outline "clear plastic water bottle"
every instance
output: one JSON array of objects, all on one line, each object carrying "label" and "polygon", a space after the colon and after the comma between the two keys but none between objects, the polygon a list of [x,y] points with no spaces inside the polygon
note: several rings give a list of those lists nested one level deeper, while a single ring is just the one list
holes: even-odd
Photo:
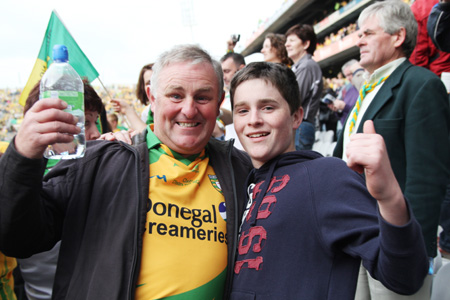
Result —
[{"label": "clear plastic water bottle", "polygon": [[59,143],[48,146],[44,154],[45,158],[60,159],[76,159],[84,156],[86,146],[85,139],[85,135],[84,94],[84,88],[82,80],[78,74],[68,62],[68,51],[66,46],[62,45],[55,45],[53,48],[53,62],[43,76],[40,85],[40,99],[49,98],[58,98],[67,102],[68,106],[65,111],[75,115],[78,119],[77,126],[81,128],[81,132],[74,136],[74,140],[69,143]]}]

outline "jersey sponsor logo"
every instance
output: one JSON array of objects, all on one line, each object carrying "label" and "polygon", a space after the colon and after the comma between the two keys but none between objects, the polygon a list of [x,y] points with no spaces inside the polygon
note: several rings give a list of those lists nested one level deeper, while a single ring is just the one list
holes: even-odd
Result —
[{"label": "jersey sponsor logo", "polygon": [[217,211],[215,205],[211,205],[211,209],[190,209],[186,207],[181,207],[172,203],[167,204],[162,202],[153,203],[151,199],[149,199],[149,210],[155,215],[160,217],[180,219],[187,221],[186,226],[174,224],[167,224],[167,222],[148,222],[148,234],[169,235],[167,236],[218,242],[223,243],[227,243],[226,233],[218,231],[216,226],[210,229],[203,229],[202,226],[207,223],[213,224],[217,224]]}]

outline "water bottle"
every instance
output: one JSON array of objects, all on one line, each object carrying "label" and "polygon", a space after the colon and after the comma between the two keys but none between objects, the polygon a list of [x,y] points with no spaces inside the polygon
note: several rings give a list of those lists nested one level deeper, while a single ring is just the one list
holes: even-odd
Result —
[{"label": "water bottle", "polygon": [[82,80],[78,74],[68,62],[68,51],[66,46],[62,45],[55,45],[53,48],[53,62],[43,76],[40,85],[40,99],[49,98],[58,98],[66,102],[68,106],[64,111],[71,113],[78,118],[77,126],[81,129],[80,133],[74,136],[74,140],[69,143],[59,143],[48,146],[44,153],[45,158],[60,159],[76,159],[84,156],[86,146],[85,139],[85,135],[84,96],[84,88]]}]

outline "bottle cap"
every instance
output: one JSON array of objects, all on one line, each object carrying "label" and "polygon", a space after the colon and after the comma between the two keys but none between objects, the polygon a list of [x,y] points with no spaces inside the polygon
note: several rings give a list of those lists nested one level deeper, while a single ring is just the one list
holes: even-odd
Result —
[{"label": "bottle cap", "polygon": [[66,46],[64,45],[54,45],[53,50],[53,61],[60,62],[64,62],[68,61],[68,51]]}]

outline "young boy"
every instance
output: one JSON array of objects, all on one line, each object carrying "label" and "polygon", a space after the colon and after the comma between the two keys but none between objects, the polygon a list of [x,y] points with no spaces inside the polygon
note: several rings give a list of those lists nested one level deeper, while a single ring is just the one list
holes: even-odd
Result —
[{"label": "young boy", "polygon": [[[294,73],[288,68],[279,64],[257,62],[251,64],[235,75],[231,83],[231,97],[234,125],[241,144],[250,156],[255,169],[250,173],[246,184],[249,200],[241,225],[237,259],[234,269],[233,289],[231,299],[353,299],[361,260],[372,276],[383,282],[388,288],[403,294],[410,294],[419,289],[427,273],[428,261],[419,226],[402,194],[390,166],[383,139],[375,133],[373,123],[365,124],[365,134],[354,134],[347,152],[349,157],[348,168],[342,160],[334,158],[326,158],[312,151],[295,151],[295,131],[302,121],[303,115],[297,82]],[[366,183],[363,177],[354,171],[365,172]]]}]

